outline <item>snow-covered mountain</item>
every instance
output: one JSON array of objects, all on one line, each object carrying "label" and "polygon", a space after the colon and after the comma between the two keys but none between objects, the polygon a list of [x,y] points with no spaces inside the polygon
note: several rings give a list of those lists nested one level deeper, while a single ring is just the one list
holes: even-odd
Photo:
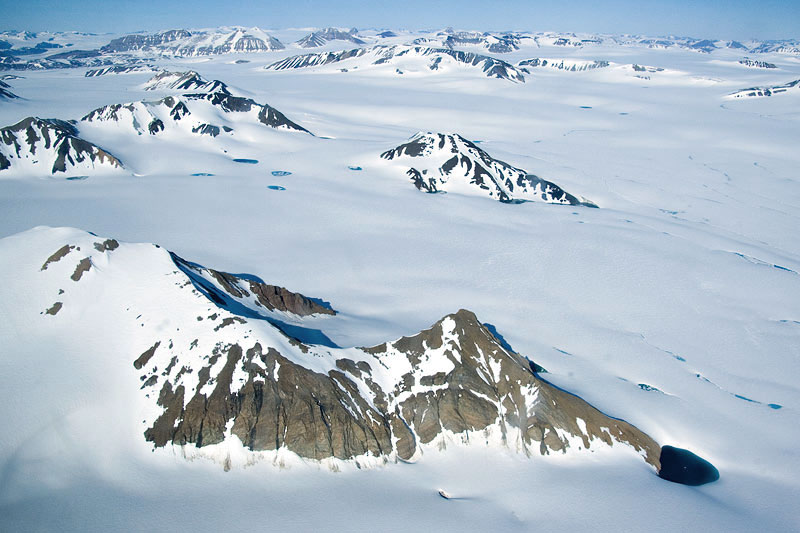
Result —
[{"label": "snow-covered mountain", "polygon": [[745,57],[738,62],[745,66],[755,68],[772,69],[776,69],[777,67],[775,64],[764,61],[755,60]]},{"label": "snow-covered mountain", "polygon": [[491,53],[508,53],[519,49],[522,36],[517,34],[511,33],[494,34],[487,32],[461,31],[455,31],[449,28],[443,33],[442,45],[448,48],[455,48],[466,45],[479,46]]},{"label": "snow-covered mountain", "polygon": [[744,98],[754,98],[767,97],[782,94],[796,94],[800,93],[800,80],[795,80],[784,84],[758,87],[753,87],[739,90],[728,95],[727,98],[731,99]]},{"label": "snow-covered mountain", "polygon": [[77,129],[73,123],[55,119],[43,119],[36,117],[29,117],[13,125],[0,129],[0,171],[29,172],[41,168],[52,174],[112,172],[122,168],[121,161],[103,149],[79,137]]},{"label": "snow-covered mountain", "polygon": [[596,207],[592,202],[571,195],[552,182],[547,181],[492,157],[474,143],[457,134],[419,132],[407,142],[381,154],[381,158],[400,168],[420,191],[431,193],[446,192],[486,196],[502,202],[513,203],[531,201]]},{"label": "snow-covered mountain", "polygon": [[532,68],[543,67],[548,67],[553,69],[574,72],[579,72],[609,67],[612,64],[608,61],[602,60],[596,60],[592,61],[586,60],[545,59],[543,58],[531,58],[520,61],[517,65],[520,67],[528,67]]},{"label": "snow-covered mountain", "polygon": [[525,76],[514,66],[506,62],[489,56],[443,48],[432,48],[421,46],[412,46],[398,45],[392,46],[378,45],[370,47],[358,48],[344,51],[292,56],[267,66],[266,69],[279,70],[315,67],[341,63],[350,68],[371,68],[385,66],[395,68],[396,73],[401,73],[405,70],[428,72],[434,71],[442,73],[461,67],[472,67],[480,69],[487,77],[519,82],[525,82]]},{"label": "snow-covered mountain", "polygon": [[201,30],[197,31],[175,30],[152,34],[134,34],[114,39],[99,50],[105,53],[130,52],[153,52],[161,54],[179,56],[199,56],[247,52],[264,52],[283,49],[284,45],[278,40],[258,28],[221,28],[214,30]]},{"label": "snow-covered mountain", "polygon": [[315,31],[298,40],[296,44],[303,48],[314,48],[323,46],[332,41],[345,41],[360,45],[365,44],[365,41],[361,39],[357,36],[358,31],[354,28],[348,31],[344,31],[333,27]]},{"label": "snow-covered mountain", "polygon": [[251,99],[233,95],[225,84],[218,80],[206,81],[195,72],[161,72],[144,85],[146,90],[173,91],[176,96],[167,96],[159,100],[107,105],[92,111],[81,119],[82,124],[111,124],[120,129],[141,134],[157,135],[166,130],[177,130],[199,135],[217,136],[234,132],[240,123],[257,124],[277,129],[308,133],[306,129],[292,121],[276,109],[266,104],[260,104]]},{"label": "snow-covered mountain", "polygon": [[[126,134],[157,136],[166,130],[185,134],[214,137],[233,134],[243,123],[249,128],[254,126],[306,133],[310,132],[267,104],[260,104],[251,99],[233,95],[225,84],[218,80],[207,81],[194,71],[182,72],[162,71],[145,83],[143,89],[172,94],[158,100],[106,105],[88,113],[79,122],[31,117],[0,130],[0,170],[12,169],[14,173],[29,172],[53,174],[78,172],[92,174],[120,169],[123,164],[106,150],[80,137],[79,129],[91,129],[94,139],[104,139],[109,131]],[[113,130],[103,129],[111,126]]]},{"label": "snow-covered mountain", "polygon": [[226,85],[222,82],[218,80],[209,81],[204,79],[196,71],[175,72],[167,71],[163,71],[158,73],[145,83],[142,88],[147,91],[170,91],[184,93],[209,93],[218,92],[229,93]]},{"label": "snow-covered mountain", "polygon": [[[0,243],[0,256],[14,254],[22,265],[37,265],[18,274],[15,290],[38,287],[18,312],[30,315],[38,331],[61,330],[83,331],[86,317],[103,316],[103,329],[115,332],[129,348],[126,380],[141,383],[139,397],[131,402],[127,425],[140,427],[140,435],[157,447],[180,445],[184,454],[211,457],[232,468],[231,450],[244,450],[248,463],[268,454],[289,453],[318,461],[353,460],[363,466],[397,460],[412,461],[446,443],[507,448],[528,456],[590,453],[609,446],[627,448],[658,470],[662,448],[651,438],[623,420],[607,416],[579,398],[547,383],[535,371],[542,371],[527,358],[514,352],[472,313],[464,309],[446,316],[418,334],[368,348],[339,348],[307,343],[291,332],[302,331],[303,316],[333,312],[303,296],[266,284],[251,276],[224,274],[186,261],[160,247],[148,244],[127,244],[72,229],[37,228]],[[301,326],[283,330],[275,322],[275,316]],[[63,341],[81,344],[80,334]]]},{"label": "snow-covered mountain", "polygon": [[159,70],[152,65],[142,64],[136,64],[132,65],[118,65],[92,69],[88,69],[85,74],[85,77],[96,77],[117,74],[132,74],[141,73],[156,72]]}]

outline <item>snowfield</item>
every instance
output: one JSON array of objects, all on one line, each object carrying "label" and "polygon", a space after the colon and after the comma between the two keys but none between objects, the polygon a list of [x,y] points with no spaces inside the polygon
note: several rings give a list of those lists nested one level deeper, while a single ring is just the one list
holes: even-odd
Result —
[{"label": "snowfield", "polygon": [[[154,40],[119,42],[137,48],[100,57],[121,68],[86,75],[106,64],[0,72],[0,77],[19,98],[0,101],[0,129],[32,116],[69,121],[70,137],[120,160],[111,171],[87,164],[53,174],[56,158],[40,132],[32,152],[19,133],[25,163],[0,173],[0,409],[0,530],[144,530],[163,523],[179,529],[286,528],[296,530],[534,530],[547,528],[615,530],[790,531],[800,529],[800,385],[800,107],[800,56],[796,43],[707,44],[703,41],[537,34],[515,36],[425,32],[322,32],[299,43],[311,30],[260,31],[227,28],[188,35],[159,49]],[[697,488],[666,482],[632,447],[595,444],[586,449],[570,434],[568,453],[524,454],[491,431],[465,435],[445,432],[406,461],[399,456],[311,460],[285,449],[249,451],[229,426],[219,444],[154,446],[144,435],[161,411],[134,361],[157,341],[198,364],[220,343],[267,339],[303,368],[330,373],[337,353],[368,360],[362,349],[416,334],[459,309],[469,309],[504,343],[546,370],[541,377],[665,444],[689,449],[719,468],[720,480]],[[466,181],[427,195],[405,172],[412,167],[445,179],[449,152],[390,163],[380,155],[408,142],[418,132],[452,132],[511,169],[539,176],[599,208],[541,202],[503,203]],[[243,324],[196,291],[166,251],[222,272],[243,273],[330,304],[337,314],[294,315],[259,308],[253,298],[241,300],[257,313],[314,336],[306,353],[267,322]],[[524,77],[524,83],[500,79],[447,53],[409,53],[419,47],[494,57]],[[388,344],[381,358],[400,361],[374,375],[387,390],[398,387],[407,362]],[[94,50],[119,37],[61,34],[51,41]],[[450,372],[454,363],[431,350],[420,373]],[[198,337],[213,312],[232,321],[213,335]],[[83,119],[94,110],[119,104],[119,119]],[[32,46],[44,39],[17,34],[0,36],[15,46]],[[347,50],[365,50],[349,59],[300,61]],[[219,96],[220,81],[231,97],[252,107],[241,111]],[[44,263],[65,244],[77,247],[43,269]],[[192,114],[174,119],[175,102],[183,102]],[[4,130],[0,155],[16,149]],[[170,359],[163,350],[153,361],[161,372]],[[502,381],[498,365],[489,363],[485,375]],[[185,387],[212,391],[187,374]],[[275,123],[278,115],[307,132]],[[245,384],[247,375],[234,373],[231,384]],[[197,337],[203,354],[185,348]],[[446,324],[442,338],[457,345]],[[581,435],[592,423],[578,418]]]}]

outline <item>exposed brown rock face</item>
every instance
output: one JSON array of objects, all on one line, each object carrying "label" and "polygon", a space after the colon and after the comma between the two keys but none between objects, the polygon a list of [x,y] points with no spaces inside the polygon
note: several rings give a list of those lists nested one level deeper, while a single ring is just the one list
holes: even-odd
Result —
[{"label": "exposed brown rock face", "polygon": [[158,341],[150,348],[144,352],[134,361],[133,365],[137,370],[142,368],[153,356],[156,350],[160,346],[160,341]]},{"label": "exposed brown rock face", "polygon": [[171,256],[176,265],[196,283],[203,287],[211,299],[219,305],[224,305],[226,298],[233,298],[237,303],[258,313],[258,308],[263,307],[270,311],[274,310],[286,312],[301,316],[307,316],[315,314],[335,315],[336,311],[329,307],[298,293],[292,292],[285,288],[267,284],[252,278],[246,278],[204,267],[187,261],[172,253]]},{"label": "exposed brown rock face", "polygon": [[66,244],[59,249],[50,256],[45,262],[41,268],[42,271],[46,270],[49,265],[53,263],[57,262],[68,254],[76,246],[73,246]]},{"label": "exposed brown rock face", "polygon": [[100,243],[94,243],[94,248],[98,251],[102,252],[107,251],[113,251],[119,247],[119,243],[114,239],[108,239]]},{"label": "exposed brown rock face", "polygon": [[[251,292],[255,297],[257,305],[262,305],[269,310],[276,310],[288,312],[301,316],[306,316],[318,313],[332,315],[337,314],[334,310],[319,304],[301,294],[292,292],[282,287],[265,284],[255,280],[246,280],[231,274],[209,269],[207,270],[219,284],[234,298],[244,298],[249,297]],[[249,287],[249,291],[245,287]]]},{"label": "exposed brown rock face", "polygon": [[[257,342],[245,350],[238,343],[217,347],[197,374],[198,384],[189,391],[180,382],[180,374],[168,369],[153,386],[158,392],[158,404],[165,410],[144,435],[157,446],[193,443],[199,447],[224,441],[228,431],[251,450],[289,449],[302,457],[350,459],[366,454],[412,459],[421,444],[430,444],[447,432],[480,441],[493,430],[502,442],[526,454],[564,452],[571,446],[590,447],[594,440],[610,445],[625,443],[640,451],[648,462],[658,469],[660,448],[651,438],[626,422],[606,416],[581,399],[548,384],[532,373],[528,359],[506,350],[469,310],[451,314],[419,334],[358,352],[363,360],[340,357],[326,374],[299,365],[280,352]],[[148,362],[157,345],[139,357],[137,369]],[[305,353],[314,353],[314,346],[303,346]],[[246,377],[233,381],[235,371]],[[408,369],[401,377],[396,369]],[[181,365],[171,362],[172,370]]]},{"label": "exposed brown rock face", "polygon": [[305,316],[317,313],[335,315],[335,310],[323,306],[298,293],[292,292],[282,287],[265,284],[251,280],[249,283],[250,289],[256,296],[258,301],[268,309],[275,309],[290,312],[301,316]]},{"label": "exposed brown rock face", "polygon": [[91,259],[87,257],[81,260],[76,267],[74,272],[70,278],[74,281],[79,281],[84,273],[90,269],[92,264]]}]

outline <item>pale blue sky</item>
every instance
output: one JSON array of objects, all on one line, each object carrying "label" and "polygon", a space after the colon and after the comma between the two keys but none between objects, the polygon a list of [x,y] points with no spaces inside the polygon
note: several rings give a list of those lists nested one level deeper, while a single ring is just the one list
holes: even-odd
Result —
[{"label": "pale blue sky", "polygon": [[750,38],[767,39],[800,38],[800,0],[609,0],[544,1],[536,0],[501,0],[493,1],[453,0],[341,1],[295,0],[249,2],[200,0],[190,2],[171,0],[0,0],[0,29],[53,30],[73,30],[97,32],[124,32],[237,25],[271,28],[336,26],[421,29],[451,26],[464,29],[558,31],[670,35],[742,40]]}]

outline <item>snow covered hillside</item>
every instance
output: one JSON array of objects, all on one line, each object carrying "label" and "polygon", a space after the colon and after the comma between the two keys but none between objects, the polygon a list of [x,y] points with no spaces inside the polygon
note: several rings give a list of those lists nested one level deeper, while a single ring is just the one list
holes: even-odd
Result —
[{"label": "snow covered hillside", "polygon": [[516,203],[526,201],[540,201],[572,205],[587,205],[595,207],[591,202],[579,200],[556,185],[493,158],[473,143],[457,134],[436,134],[419,132],[407,142],[381,154],[381,158],[403,166],[412,165],[406,172],[417,189],[431,193],[454,191],[469,194],[487,195],[491,198],[508,203]]},{"label": "snow covered hillside", "polygon": [[41,169],[52,174],[95,171],[106,172],[121,169],[122,165],[118,159],[106,151],[79,137],[77,128],[71,123],[61,120],[29,117],[16,124],[0,129],[0,171],[7,171],[3,174],[24,175]]},{"label": "snow covered hillside", "polygon": [[122,34],[0,32],[0,212],[0,420],[0,530],[119,531],[169,524],[180,530],[264,529],[380,531],[613,530],[797,531],[800,490],[800,186],[799,42],[453,29],[294,28],[279,30],[229,27]]}]

